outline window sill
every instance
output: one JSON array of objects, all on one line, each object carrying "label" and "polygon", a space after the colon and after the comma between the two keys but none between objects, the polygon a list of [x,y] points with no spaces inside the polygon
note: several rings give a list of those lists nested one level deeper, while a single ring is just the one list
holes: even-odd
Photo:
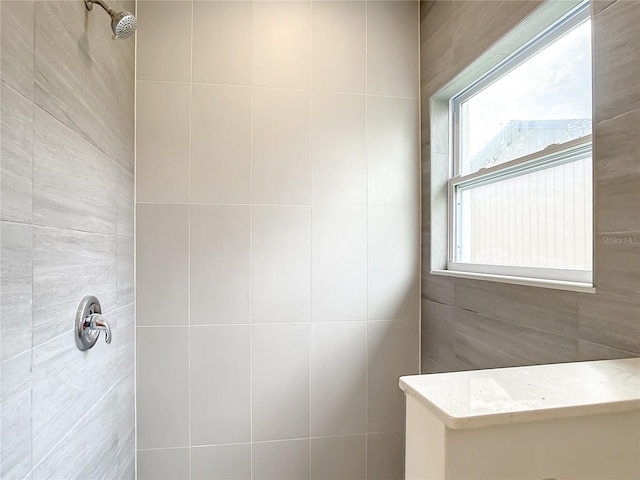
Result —
[{"label": "window sill", "polygon": [[584,283],[572,282],[521,277],[480,273],[464,272],[449,270],[429,270],[432,275],[444,276],[476,280],[480,280],[501,283],[553,289],[570,291],[584,293],[595,293],[596,289],[592,284]]}]

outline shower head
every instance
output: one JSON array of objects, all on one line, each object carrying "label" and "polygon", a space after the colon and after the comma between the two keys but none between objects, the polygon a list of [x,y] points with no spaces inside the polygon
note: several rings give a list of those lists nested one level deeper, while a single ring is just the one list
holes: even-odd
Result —
[{"label": "shower head", "polygon": [[99,5],[112,17],[111,25],[113,33],[113,39],[123,39],[132,35],[135,31],[137,27],[137,19],[132,13],[125,11],[121,11],[117,12],[111,8],[102,0],[85,0],[85,5],[88,10],[92,10],[94,2]]}]

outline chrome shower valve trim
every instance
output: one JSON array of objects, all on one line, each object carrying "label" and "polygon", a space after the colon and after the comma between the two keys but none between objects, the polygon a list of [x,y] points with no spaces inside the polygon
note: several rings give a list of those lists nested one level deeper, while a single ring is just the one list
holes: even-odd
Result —
[{"label": "chrome shower valve trim", "polygon": [[107,344],[111,344],[112,336],[111,328],[107,319],[101,315],[101,308],[99,300],[95,296],[87,295],[81,301],[76,312],[75,327],[75,335],[76,343],[79,349],[84,351],[89,349],[94,346],[99,336],[101,331],[105,332],[105,340]]}]

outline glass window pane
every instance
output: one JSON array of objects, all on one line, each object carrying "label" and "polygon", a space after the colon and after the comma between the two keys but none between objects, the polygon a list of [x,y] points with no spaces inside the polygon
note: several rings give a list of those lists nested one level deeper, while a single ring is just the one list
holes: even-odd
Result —
[{"label": "glass window pane", "polygon": [[592,133],[591,21],[586,21],[564,35],[464,102],[460,106],[460,174],[465,175],[483,168],[503,163],[544,149],[551,144],[563,143]]},{"label": "glass window pane", "polygon": [[459,229],[457,247],[457,262],[468,263],[579,270],[592,270],[592,161],[590,157],[478,186],[459,189],[457,196]]}]

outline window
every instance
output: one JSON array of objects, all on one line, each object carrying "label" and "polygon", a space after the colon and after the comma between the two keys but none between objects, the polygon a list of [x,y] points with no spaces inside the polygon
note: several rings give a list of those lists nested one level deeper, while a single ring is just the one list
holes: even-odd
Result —
[{"label": "window", "polygon": [[592,101],[591,28],[588,3],[582,3],[483,76],[449,99],[452,175],[448,183],[448,219],[449,241],[447,270],[465,272],[584,284],[592,283]]}]

